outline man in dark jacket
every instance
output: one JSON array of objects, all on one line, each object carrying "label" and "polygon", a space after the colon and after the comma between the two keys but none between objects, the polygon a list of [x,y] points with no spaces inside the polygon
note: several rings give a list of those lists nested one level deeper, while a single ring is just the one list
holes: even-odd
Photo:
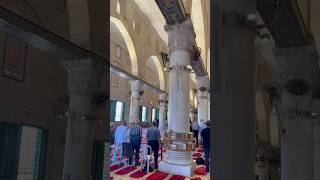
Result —
[{"label": "man in dark jacket", "polygon": [[[135,152],[135,166],[140,165],[139,160],[139,155],[141,142],[142,136],[142,130],[140,125],[140,120],[138,119],[134,122],[132,122],[130,128],[129,126],[129,130],[130,144],[131,142],[133,149],[134,154]],[[129,163],[131,166],[132,161],[130,157],[129,159]]]},{"label": "man in dark jacket", "polygon": [[206,125],[205,129],[203,129],[201,133],[203,144],[203,146],[205,154],[205,159],[206,171],[208,174],[209,170],[209,163],[210,147],[210,124],[208,120],[206,123]]},{"label": "man in dark jacket", "polygon": [[147,140],[147,142],[150,147],[151,145],[152,150],[154,154],[155,166],[155,167],[153,168],[158,169],[158,154],[160,138],[160,130],[155,126],[157,126],[157,122],[155,120],[152,124],[152,127],[147,130],[147,136],[146,134]]}]

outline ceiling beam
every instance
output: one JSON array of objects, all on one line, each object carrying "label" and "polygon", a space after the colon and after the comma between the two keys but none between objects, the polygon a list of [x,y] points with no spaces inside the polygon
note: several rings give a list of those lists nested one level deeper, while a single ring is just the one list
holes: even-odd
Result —
[{"label": "ceiling beam", "polygon": [[[167,25],[172,25],[186,21],[188,19],[188,15],[186,14],[182,0],[156,0],[156,2],[166,21]],[[207,76],[207,72],[205,69],[202,58],[201,57],[199,53],[198,55],[198,47],[195,41],[194,45],[194,49],[193,52],[195,52],[191,55],[191,59],[190,64],[195,73],[197,77],[203,76]],[[205,51],[201,53],[206,53]]]}]

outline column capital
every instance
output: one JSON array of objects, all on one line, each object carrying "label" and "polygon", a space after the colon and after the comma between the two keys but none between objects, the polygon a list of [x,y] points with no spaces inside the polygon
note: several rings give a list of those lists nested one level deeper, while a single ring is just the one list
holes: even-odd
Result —
[{"label": "column capital", "polygon": [[101,78],[106,67],[99,63],[98,63],[91,59],[84,59],[82,60],[67,60],[62,62],[61,64],[68,72],[68,83],[69,93],[72,94],[83,94],[94,95],[98,93],[101,83]]},{"label": "column capital", "polygon": [[306,46],[304,47],[300,47],[278,48],[273,49],[274,54],[277,62],[277,71],[276,75],[278,79],[281,86],[283,87],[281,91],[282,97],[281,103],[283,108],[282,114],[287,118],[293,118],[298,116],[303,117],[310,117],[312,109],[312,91],[316,78],[317,67],[318,67],[317,63],[314,49],[310,46]]},{"label": "column capital", "polygon": [[203,98],[208,98],[209,85],[209,80],[208,76],[200,76],[202,77],[197,77],[196,79],[197,93],[198,97]]},{"label": "column capital", "polygon": [[304,47],[297,47],[281,48],[277,48],[273,49],[273,52],[276,58],[276,59],[278,66],[277,71],[277,76],[280,80],[280,84],[285,85],[287,85],[288,81],[292,80],[293,79],[299,79],[302,81],[306,81],[304,82],[311,86],[313,82],[314,84],[315,73],[317,69],[316,56],[315,52],[312,47],[308,46]]},{"label": "column capital", "polygon": [[170,53],[174,52],[175,51],[185,51],[192,52],[194,49],[194,47],[196,35],[194,31],[192,23],[190,19],[189,19],[182,23],[171,25],[165,25],[165,31],[168,32],[169,40],[168,44]]},{"label": "column capital", "polygon": [[140,94],[142,90],[142,85],[140,81],[138,80],[132,80],[130,81],[131,87],[131,98],[139,98],[141,95]]}]

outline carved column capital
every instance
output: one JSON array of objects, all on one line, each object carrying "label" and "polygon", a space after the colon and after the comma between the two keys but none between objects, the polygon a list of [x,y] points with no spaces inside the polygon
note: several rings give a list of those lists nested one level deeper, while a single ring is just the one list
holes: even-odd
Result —
[{"label": "carved column capital", "polygon": [[132,80],[131,82],[130,80],[131,88],[131,98],[135,98],[139,99],[140,95],[141,96],[140,94],[142,90],[142,85],[140,81],[138,80]]},{"label": "carved column capital", "polygon": [[159,105],[160,107],[164,107],[165,105],[166,99],[166,95],[167,97],[166,93],[160,93],[159,96]]},{"label": "carved column capital", "polygon": [[209,80],[208,76],[200,76],[202,77],[197,77],[196,80],[197,92],[198,98],[208,98],[209,86]]},{"label": "carved column capital", "polygon": [[101,78],[105,68],[104,65],[98,63],[91,59],[86,59],[82,60],[72,60],[64,61],[63,60],[62,65],[68,72],[68,83],[69,93],[72,94],[83,94],[94,95],[98,93],[101,83]]},{"label": "carved column capital", "polygon": [[273,51],[276,58],[277,64],[277,77],[281,86],[281,94],[282,114],[287,118],[293,118],[298,116],[303,117],[310,117],[312,109],[312,97],[316,74],[317,66],[316,58],[315,53],[312,47],[307,46],[305,47],[275,48]]},{"label": "carved column capital", "polygon": [[168,32],[169,40],[168,44],[170,53],[174,52],[175,51],[186,51],[191,52],[194,50],[195,38],[196,37],[191,20],[189,19],[183,23],[171,25],[167,25],[165,26],[165,30]]},{"label": "carved column capital", "polygon": [[301,79],[305,81],[310,85],[314,82],[314,76],[316,69],[317,66],[315,56],[315,52],[312,47],[306,46],[308,47],[299,47],[281,48],[277,48],[273,49],[274,57],[275,55],[278,66],[277,71],[278,69],[277,75],[279,79],[281,84],[284,85],[290,80],[296,78],[297,78]]}]

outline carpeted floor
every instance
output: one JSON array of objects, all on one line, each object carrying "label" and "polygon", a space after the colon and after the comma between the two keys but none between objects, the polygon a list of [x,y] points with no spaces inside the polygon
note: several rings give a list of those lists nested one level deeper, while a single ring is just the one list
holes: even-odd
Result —
[{"label": "carpeted floor", "polygon": [[[139,171],[139,167],[127,166],[121,166],[113,164],[111,164],[110,169],[110,179],[119,180],[137,179],[150,180],[207,180],[211,179],[209,175],[202,175],[195,173],[197,172],[201,172],[204,170],[204,166],[201,165],[196,167],[198,169],[197,170],[192,177],[186,177],[174,175],[172,175],[165,173],[157,171],[154,171],[149,173],[141,172]],[[194,160],[198,157],[200,157],[204,158],[204,155],[203,150],[201,147],[197,147],[193,153],[192,151],[192,156]],[[143,129],[143,133],[142,144],[146,144],[146,135],[147,129]],[[160,150],[159,151],[159,156],[158,161],[161,161]],[[142,148],[140,151],[140,157],[142,157]],[[112,153],[110,153],[110,163],[112,158]],[[120,160],[120,155],[117,155],[117,159]],[[163,153],[163,158],[164,156],[165,150]],[[113,149],[110,151],[113,152]],[[113,148],[112,145],[111,148]],[[140,162],[142,161],[141,159]]]}]

